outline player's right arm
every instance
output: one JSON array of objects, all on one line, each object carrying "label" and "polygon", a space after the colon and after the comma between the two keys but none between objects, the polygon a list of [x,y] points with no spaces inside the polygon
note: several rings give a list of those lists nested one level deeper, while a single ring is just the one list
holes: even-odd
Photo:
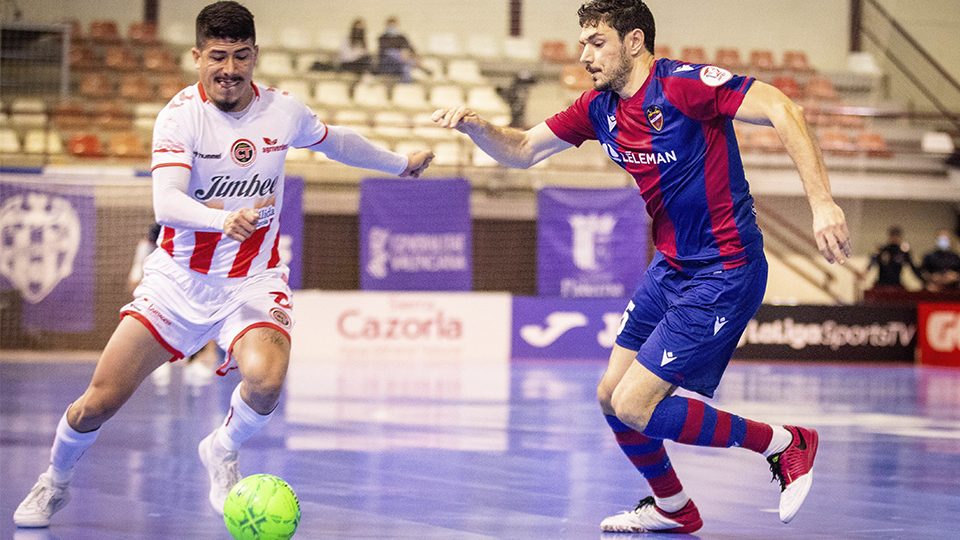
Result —
[{"label": "player's right arm", "polygon": [[432,120],[444,128],[455,129],[469,136],[477,146],[500,163],[513,168],[526,169],[554,154],[574,146],[555,135],[546,123],[541,123],[528,130],[524,131],[514,128],[496,126],[483,119],[472,110],[463,106],[446,109],[439,109],[433,113]]},{"label": "player's right arm", "polygon": [[246,207],[233,212],[208,207],[187,195],[190,177],[190,169],[182,166],[156,167],[152,173],[153,181],[153,203],[157,223],[169,227],[203,231],[220,232],[237,241],[246,240],[255,231],[259,216],[257,212]]}]

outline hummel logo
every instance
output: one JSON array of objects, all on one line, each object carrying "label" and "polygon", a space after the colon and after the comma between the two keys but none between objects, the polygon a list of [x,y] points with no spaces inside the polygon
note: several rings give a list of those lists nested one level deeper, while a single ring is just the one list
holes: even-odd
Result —
[{"label": "hummel logo", "polygon": [[728,321],[725,317],[721,317],[717,316],[715,323],[714,331],[714,335],[716,335],[719,331]]},{"label": "hummel logo", "polygon": [[616,116],[614,115],[608,115],[607,117],[608,125],[608,129],[612,132],[617,126]]},{"label": "hummel logo", "polygon": [[661,366],[662,367],[678,358],[673,353],[665,350],[664,351],[662,359]]},{"label": "hummel logo", "polygon": [[797,445],[797,448],[802,451],[807,449],[807,444],[803,435],[802,432],[798,428],[797,432],[796,432],[800,439],[800,441]]},{"label": "hummel logo", "polygon": [[263,136],[263,140],[265,144],[270,145],[276,145],[278,140],[279,139],[271,139],[264,137]]},{"label": "hummel logo", "polygon": [[696,69],[692,66],[688,65],[683,65],[675,69],[674,73],[679,73],[681,72],[692,71]]}]

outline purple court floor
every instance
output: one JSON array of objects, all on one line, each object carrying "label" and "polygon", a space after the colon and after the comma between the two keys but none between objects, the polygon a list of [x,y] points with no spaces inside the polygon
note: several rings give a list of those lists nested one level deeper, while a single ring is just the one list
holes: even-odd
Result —
[{"label": "purple court floor", "polygon": [[[595,402],[595,387],[605,364],[597,361],[515,361],[510,364],[471,365],[411,362],[402,364],[310,365],[294,362],[285,396],[272,423],[241,449],[242,474],[269,473],[285,478],[299,494],[303,516],[297,539],[551,539],[617,539],[643,536],[600,533],[598,524],[605,516],[630,508],[648,492],[640,476],[620,452]],[[712,405],[761,421],[806,425],[818,429],[822,438],[811,495],[793,523],[783,526],[777,516],[778,490],[762,457],[745,450],[698,448],[666,443],[686,492],[696,501],[706,525],[693,538],[725,540],[856,539],[960,539],[960,371],[905,367],[754,363],[732,363]],[[169,393],[159,396],[149,379],[82,458],[72,484],[73,499],[46,530],[15,529],[12,512],[46,465],[55,427],[67,404],[84,390],[94,368],[93,363],[59,362],[52,356],[44,361],[0,361],[0,540],[231,539],[220,518],[207,504],[205,473],[195,452],[198,441],[221,421],[237,378],[235,373],[194,391],[182,381],[183,369],[175,364]]]}]

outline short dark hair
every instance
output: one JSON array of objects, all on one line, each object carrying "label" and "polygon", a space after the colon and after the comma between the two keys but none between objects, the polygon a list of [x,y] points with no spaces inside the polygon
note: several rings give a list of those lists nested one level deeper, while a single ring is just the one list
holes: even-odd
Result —
[{"label": "short dark hair", "polygon": [[242,41],[250,39],[255,43],[256,39],[254,16],[246,7],[235,1],[221,1],[205,6],[198,15],[196,21],[196,47],[201,50],[207,40],[214,39],[223,39],[233,41]]},{"label": "short dark hair", "polygon": [[655,49],[655,23],[653,15],[648,6],[641,0],[590,0],[579,7],[578,14],[580,26],[598,26],[602,21],[616,30],[621,41],[625,38],[626,34],[635,29],[640,29],[644,34],[644,46],[652,54]]}]

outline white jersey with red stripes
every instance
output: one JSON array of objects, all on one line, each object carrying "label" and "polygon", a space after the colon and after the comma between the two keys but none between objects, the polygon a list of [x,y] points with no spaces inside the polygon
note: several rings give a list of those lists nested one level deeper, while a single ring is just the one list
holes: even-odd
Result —
[{"label": "white jersey with red stripes", "polygon": [[208,100],[201,83],[181,90],[159,114],[154,130],[152,156],[152,170],[162,167],[184,167],[192,171],[187,195],[211,208],[235,211],[246,207],[258,211],[260,216],[256,232],[241,244],[220,232],[164,227],[158,243],[180,266],[214,277],[245,277],[279,265],[279,219],[283,196],[284,162],[288,147],[301,148],[318,144],[326,137],[327,128],[302,101],[289,93],[252,83],[255,97],[243,115],[237,118],[220,110]]}]

